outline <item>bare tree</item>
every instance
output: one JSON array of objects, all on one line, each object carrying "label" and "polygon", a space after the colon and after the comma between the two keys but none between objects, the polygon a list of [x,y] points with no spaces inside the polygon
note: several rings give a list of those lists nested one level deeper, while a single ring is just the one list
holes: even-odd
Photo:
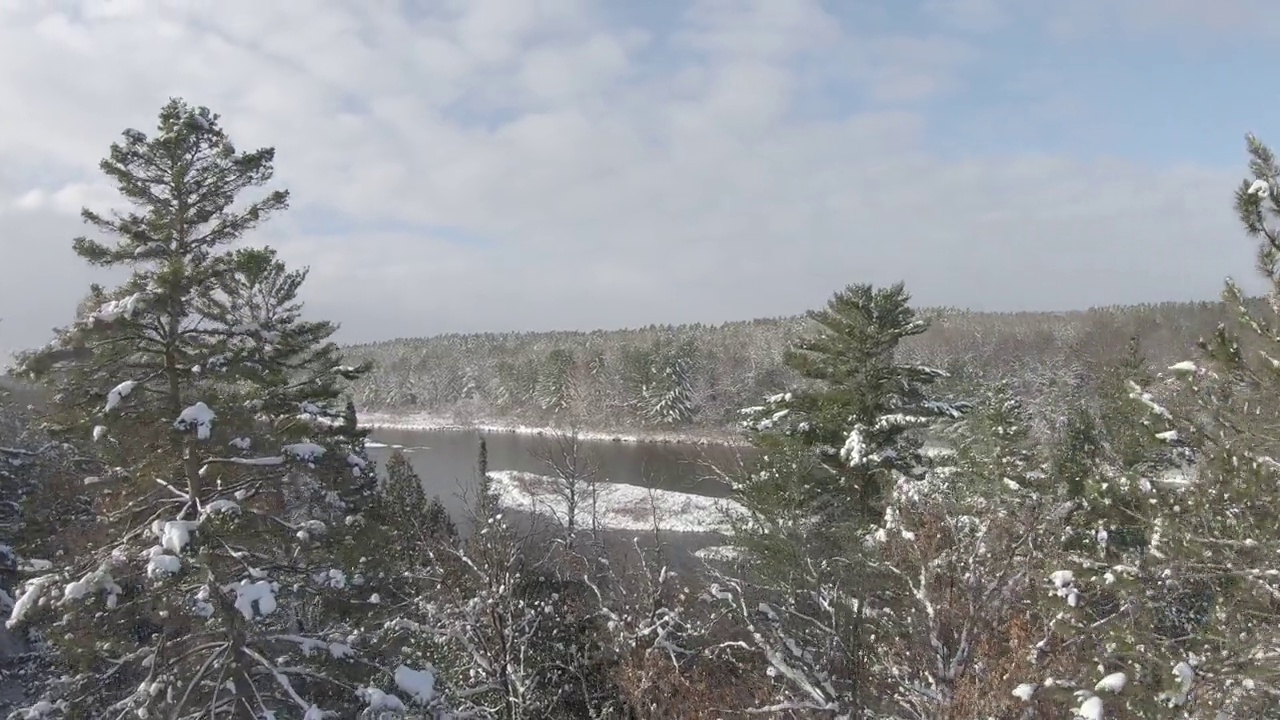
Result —
[{"label": "bare tree", "polygon": [[580,525],[585,514],[593,542],[598,541],[601,528],[599,522],[600,479],[598,462],[586,446],[576,425],[569,429],[552,434],[546,447],[534,450],[531,454],[547,468],[553,481],[547,489],[550,494],[564,503],[563,517],[553,512],[562,532],[565,543],[570,549],[574,546],[578,531],[585,529]]}]

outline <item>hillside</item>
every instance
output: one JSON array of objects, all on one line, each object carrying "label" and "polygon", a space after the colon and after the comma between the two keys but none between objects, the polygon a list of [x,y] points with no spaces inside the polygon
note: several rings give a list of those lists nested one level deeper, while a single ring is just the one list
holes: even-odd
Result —
[{"label": "hillside", "polygon": [[[781,360],[791,338],[804,331],[804,318],[790,317],[704,325],[655,326],[617,331],[459,334],[393,340],[345,347],[349,359],[374,361],[375,369],[352,389],[362,410],[395,414],[423,414],[453,421],[567,425],[600,430],[682,429],[689,432],[713,434],[731,428],[738,411],[797,382]],[[1227,315],[1220,302],[1171,302],[1067,312],[982,313],[948,308],[928,309],[931,329],[903,346],[905,359],[949,370],[954,378],[947,390],[959,396],[989,381],[1007,381],[1032,404],[1039,425],[1051,424],[1069,399],[1090,398],[1095,371],[1114,359],[1135,334],[1149,363],[1158,371],[1185,357],[1197,338],[1211,331]]]}]

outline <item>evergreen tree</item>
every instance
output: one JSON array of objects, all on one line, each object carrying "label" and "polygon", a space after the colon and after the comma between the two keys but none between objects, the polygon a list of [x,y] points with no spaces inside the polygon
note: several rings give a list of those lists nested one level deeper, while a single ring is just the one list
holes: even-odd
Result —
[{"label": "evergreen tree", "polygon": [[780,685],[780,707],[828,711],[844,717],[862,717],[891,705],[891,700],[876,697],[878,679],[872,669],[874,639],[893,632],[877,620],[888,616],[895,583],[864,546],[884,520],[889,491],[900,481],[920,481],[926,468],[921,439],[910,433],[959,416],[967,406],[942,402],[929,396],[928,387],[946,374],[934,369],[896,362],[895,353],[901,340],[923,332],[926,326],[910,307],[907,291],[899,284],[882,289],[856,284],[836,294],[825,309],[808,314],[816,329],[785,355],[788,365],[807,381],[803,386],[770,398],[765,406],[747,409],[749,435],[762,452],[761,461],[734,488],[747,516],[734,518],[734,542],[746,551],[748,562],[711,592],[737,610]]},{"label": "evergreen tree", "polygon": [[928,466],[917,431],[960,416],[969,407],[964,403],[951,403],[929,396],[929,387],[947,374],[937,369],[895,361],[899,343],[928,329],[909,304],[910,297],[901,283],[878,290],[869,285],[852,285],[835,295],[824,309],[808,313],[816,331],[786,353],[786,364],[805,380],[804,386],[770,398],[767,406],[753,409],[748,424],[755,443],[766,450],[799,445],[817,458],[812,475],[795,480],[815,512],[847,517],[850,513],[875,521],[881,513],[885,490],[892,485],[895,474],[920,479]]},{"label": "evergreen tree", "polygon": [[1078,702],[1078,715],[1144,718],[1267,717],[1274,713],[1280,686],[1280,631],[1273,619],[1280,590],[1280,522],[1274,509],[1280,501],[1280,479],[1275,458],[1280,450],[1280,414],[1273,400],[1280,388],[1280,330],[1280,233],[1273,224],[1280,215],[1280,170],[1271,151],[1251,135],[1248,139],[1252,177],[1240,184],[1235,207],[1248,234],[1259,241],[1258,268],[1271,287],[1264,307],[1247,301],[1237,285],[1229,281],[1223,297],[1236,316],[1200,344],[1200,359],[1180,362],[1170,368],[1181,376],[1197,406],[1185,416],[1175,416],[1144,387],[1130,386],[1130,397],[1148,410],[1148,429],[1162,442],[1182,438],[1198,446],[1198,464],[1179,478],[1145,477],[1136,480],[1150,533],[1132,548],[1098,547],[1069,553],[1049,577],[1053,593],[1068,605],[1049,610],[1051,634],[1043,641],[1043,665],[1056,679],[1052,688],[1034,678],[1020,690],[1029,698],[1059,694],[1058,702]]},{"label": "evergreen tree", "polygon": [[1070,498],[1082,498],[1086,494],[1089,481],[1098,470],[1102,452],[1102,444],[1097,418],[1087,406],[1077,403],[1065,415],[1051,451],[1050,472],[1055,481],[1061,484]]},{"label": "evergreen tree", "polygon": [[435,542],[449,541],[457,538],[458,532],[445,507],[438,497],[428,497],[423,488],[421,479],[403,452],[395,450],[385,463],[386,476],[381,483],[375,504],[376,510],[371,517],[395,530],[399,536],[398,545],[387,549],[392,552],[426,547]]},{"label": "evergreen tree", "polygon": [[573,356],[567,349],[557,348],[549,352],[542,366],[537,385],[537,396],[540,407],[553,413],[558,413],[569,407],[573,399],[574,389],[572,383]]},{"label": "evergreen tree", "polygon": [[695,347],[691,340],[664,347],[658,346],[655,350],[651,384],[644,391],[648,418],[659,423],[677,425],[691,422],[695,413],[693,394],[693,371]]},{"label": "evergreen tree", "polygon": [[1031,418],[1022,400],[1005,383],[996,383],[988,388],[985,397],[977,403],[958,430],[958,448],[956,469],[959,474],[959,481],[971,492],[978,492],[1000,485],[1006,490],[1022,490],[1038,486],[1037,475],[1041,469],[1030,431]]},{"label": "evergreen tree", "polygon": [[244,193],[271,181],[274,150],[237,152],[211,111],[173,99],[161,110],[156,136],[128,129],[100,166],[132,207],[107,216],[84,210],[84,219],[114,241],[76,238],[73,249],[94,266],[129,268],[130,276],[117,290],[93,289],[91,307],[48,348],[24,356],[20,369],[53,392],[49,431],[64,442],[95,447],[102,468],[84,482],[97,490],[97,523],[63,540],[62,566],[27,581],[8,624],[39,629],[57,646],[71,671],[51,702],[74,718],[131,712],[140,716],[261,718],[265,715],[320,717],[321,710],[353,718],[375,696],[353,692],[353,678],[376,678],[349,663],[351,624],[327,609],[351,588],[346,571],[335,563],[369,493],[362,439],[340,387],[364,370],[340,364],[332,324],[303,321],[296,295],[306,272],[289,272],[271,251],[227,248],[288,204],[288,193],[278,190],[244,203]]}]

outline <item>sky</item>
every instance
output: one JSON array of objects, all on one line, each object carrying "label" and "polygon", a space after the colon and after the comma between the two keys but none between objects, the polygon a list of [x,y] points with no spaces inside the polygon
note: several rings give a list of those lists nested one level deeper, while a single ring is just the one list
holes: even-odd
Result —
[{"label": "sky", "polygon": [[1254,251],[1231,211],[1231,195],[1246,171],[1245,132],[1280,143],[1279,96],[1267,80],[1280,27],[1280,4],[1272,0],[720,0],[312,0],[302,3],[213,0],[0,0],[0,353],[40,344],[70,319],[89,283],[119,280],[72,255],[71,238],[88,232],[77,211],[122,206],[96,165],[126,127],[149,131],[169,96],[212,108],[239,148],[276,147],[276,185],[292,191],[292,207],[245,241],[276,246],[289,263],[312,269],[304,294],[310,315],[339,321],[344,342],[454,332],[605,328],[785,315],[816,307],[847,283],[905,281],[917,303],[991,310],[1059,310],[1109,304],[1214,298],[1226,276],[1250,278]]}]

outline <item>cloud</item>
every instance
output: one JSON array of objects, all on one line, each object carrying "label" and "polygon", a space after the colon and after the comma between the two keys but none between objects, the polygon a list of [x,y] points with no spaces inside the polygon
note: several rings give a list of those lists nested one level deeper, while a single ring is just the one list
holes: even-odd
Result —
[{"label": "cloud", "polygon": [[[1212,296],[1226,273],[1248,273],[1249,243],[1217,241],[1238,234],[1228,209],[1240,162],[1227,168],[1063,154],[1013,145],[974,153],[947,143],[957,128],[978,117],[991,128],[1049,121],[1027,111],[1056,105],[1049,89],[1019,105],[954,106],[983,90],[976,73],[993,59],[975,33],[992,33],[1027,20],[1027,5],[996,0],[933,0],[913,4],[908,22],[891,15],[897,3],[864,9],[806,0],[701,0],[628,6],[584,0],[451,0],[413,5],[319,0],[306,4],[161,0],[68,0],[54,4],[0,3],[0,175],[1,351],[43,342],[49,326],[65,322],[94,274],[72,257],[69,240],[87,230],[73,217],[79,205],[110,199],[96,164],[126,126],[147,130],[171,94],[214,109],[239,147],[276,146],[278,181],[293,193],[293,208],[253,238],[312,268],[307,294],[312,311],[341,321],[348,340],[457,331],[588,327],[734,319],[801,311],[849,282],[906,280],[919,301],[1009,310]],[[1046,33],[1053,15],[1033,18]]]}]

